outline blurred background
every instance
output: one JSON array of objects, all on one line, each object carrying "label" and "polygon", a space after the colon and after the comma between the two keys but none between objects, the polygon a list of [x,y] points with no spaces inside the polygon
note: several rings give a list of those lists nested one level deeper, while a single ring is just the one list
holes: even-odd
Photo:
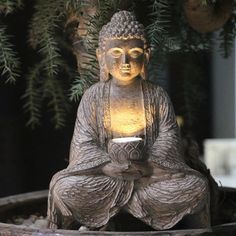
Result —
[{"label": "blurred background", "polygon": [[144,24],[152,52],[149,71],[149,79],[165,88],[171,97],[179,123],[183,137],[188,137],[198,142],[201,158],[205,161],[220,185],[236,187],[236,92],[235,49],[236,19],[235,4],[233,0],[164,0],[104,1],[92,0],[47,0],[12,0],[6,1],[0,0],[0,68],[1,72],[0,85],[0,197],[36,190],[47,189],[51,178],[54,173],[68,165],[70,142],[72,137],[77,108],[81,97],[85,89],[99,80],[98,75],[98,66],[95,54],[97,46],[98,32],[116,11],[124,9],[136,12],[138,20]]}]

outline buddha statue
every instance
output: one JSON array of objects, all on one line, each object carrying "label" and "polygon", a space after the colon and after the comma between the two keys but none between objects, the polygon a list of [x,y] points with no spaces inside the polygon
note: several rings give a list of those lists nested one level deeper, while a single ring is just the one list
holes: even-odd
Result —
[{"label": "buddha statue", "polygon": [[131,12],[121,11],[114,14],[110,22],[101,29],[99,36],[99,46],[96,52],[100,67],[100,81],[86,90],[79,105],[70,151],[69,164],[67,168],[55,174],[52,179],[50,185],[48,203],[48,220],[50,228],[69,228],[70,223],[74,221],[84,226],[89,230],[98,230],[108,224],[110,219],[121,211],[125,211],[156,230],[163,230],[171,228],[184,218],[192,218],[198,228],[208,227],[210,223],[209,210],[209,190],[206,178],[186,164],[183,157],[180,134],[171,102],[166,92],[159,86],[148,82],[147,66],[150,55],[150,50],[145,34],[143,25],[139,23]]}]

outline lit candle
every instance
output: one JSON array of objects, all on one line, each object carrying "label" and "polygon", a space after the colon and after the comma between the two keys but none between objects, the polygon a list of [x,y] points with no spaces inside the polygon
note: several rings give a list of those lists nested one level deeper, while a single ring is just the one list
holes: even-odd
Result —
[{"label": "lit candle", "polygon": [[142,141],[142,138],[138,137],[123,137],[121,138],[116,138],[112,139],[112,142],[117,143],[121,143],[134,142],[138,142]]}]

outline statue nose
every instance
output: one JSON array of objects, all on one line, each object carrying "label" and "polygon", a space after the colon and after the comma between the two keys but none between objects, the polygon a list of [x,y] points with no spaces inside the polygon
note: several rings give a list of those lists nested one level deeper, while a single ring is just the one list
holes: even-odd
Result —
[{"label": "statue nose", "polygon": [[122,57],[122,64],[124,65],[128,65],[126,64],[130,65],[129,64],[128,56],[125,54],[123,54]]},{"label": "statue nose", "polygon": [[121,68],[126,69],[130,69],[130,64],[127,63],[123,63],[121,66]]},{"label": "statue nose", "polygon": [[123,72],[130,72],[131,69],[130,64],[125,63],[121,65],[120,70]]}]

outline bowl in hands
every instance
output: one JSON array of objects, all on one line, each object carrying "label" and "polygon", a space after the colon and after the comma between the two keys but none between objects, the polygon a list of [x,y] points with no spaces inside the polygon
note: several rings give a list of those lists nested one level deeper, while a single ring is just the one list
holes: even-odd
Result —
[{"label": "bowl in hands", "polygon": [[145,155],[145,148],[144,141],[142,138],[134,137],[126,137],[124,138],[115,138],[109,141],[108,146],[108,154],[109,154],[112,161],[116,163],[122,164],[129,163],[133,161],[144,161],[147,159],[147,155]]}]

